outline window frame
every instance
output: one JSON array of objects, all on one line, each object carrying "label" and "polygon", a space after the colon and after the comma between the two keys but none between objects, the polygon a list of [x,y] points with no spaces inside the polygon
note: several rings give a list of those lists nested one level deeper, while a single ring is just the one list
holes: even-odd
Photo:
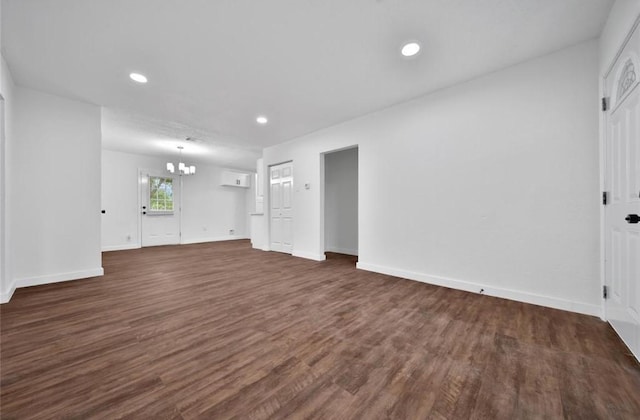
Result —
[{"label": "window frame", "polygon": [[[148,203],[147,210],[147,215],[173,215],[175,211],[175,201],[174,186],[175,178],[170,176],[164,176],[148,175],[148,186],[147,199]],[[156,195],[155,201],[152,195],[155,192],[157,196],[157,191],[163,186],[167,184],[167,181],[170,181],[170,202],[165,196],[163,200],[160,201]],[[154,209],[153,202],[159,203],[163,202],[163,208],[158,209]],[[154,190],[154,179],[159,179],[158,187]],[[167,203],[171,203],[171,209],[167,209]],[[166,192],[166,187],[164,189]]]}]

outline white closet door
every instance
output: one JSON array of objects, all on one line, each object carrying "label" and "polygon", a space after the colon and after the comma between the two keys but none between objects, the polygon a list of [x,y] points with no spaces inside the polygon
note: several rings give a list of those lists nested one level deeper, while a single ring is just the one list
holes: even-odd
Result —
[{"label": "white closet door", "polygon": [[293,245],[293,167],[292,162],[286,163],[270,167],[270,249],[272,250],[291,254]]}]

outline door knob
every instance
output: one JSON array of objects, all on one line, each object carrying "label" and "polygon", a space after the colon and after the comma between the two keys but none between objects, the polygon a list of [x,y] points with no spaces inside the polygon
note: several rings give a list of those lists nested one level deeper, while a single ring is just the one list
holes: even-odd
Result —
[{"label": "door knob", "polygon": [[636,224],[640,222],[640,216],[636,214],[629,214],[625,219],[628,223],[632,224]]}]

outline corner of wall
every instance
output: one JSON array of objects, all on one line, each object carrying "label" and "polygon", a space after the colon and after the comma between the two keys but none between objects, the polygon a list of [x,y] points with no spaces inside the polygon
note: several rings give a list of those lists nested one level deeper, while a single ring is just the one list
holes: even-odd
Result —
[{"label": "corner of wall", "polygon": [[0,294],[0,304],[4,304],[9,302],[11,299],[16,289],[16,285],[15,282],[12,282],[9,287],[8,287],[6,292],[2,291]]}]

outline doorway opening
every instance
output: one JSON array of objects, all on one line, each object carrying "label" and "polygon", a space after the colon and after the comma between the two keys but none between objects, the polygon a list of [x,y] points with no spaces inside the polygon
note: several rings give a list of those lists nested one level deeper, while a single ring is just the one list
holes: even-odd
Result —
[{"label": "doorway opening", "polygon": [[356,146],[323,154],[323,169],[324,192],[323,196],[324,220],[324,227],[323,231],[325,256],[329,259],[350,256],[354,259],[354,264],[359,252],[358,245],[358,147]]}]

